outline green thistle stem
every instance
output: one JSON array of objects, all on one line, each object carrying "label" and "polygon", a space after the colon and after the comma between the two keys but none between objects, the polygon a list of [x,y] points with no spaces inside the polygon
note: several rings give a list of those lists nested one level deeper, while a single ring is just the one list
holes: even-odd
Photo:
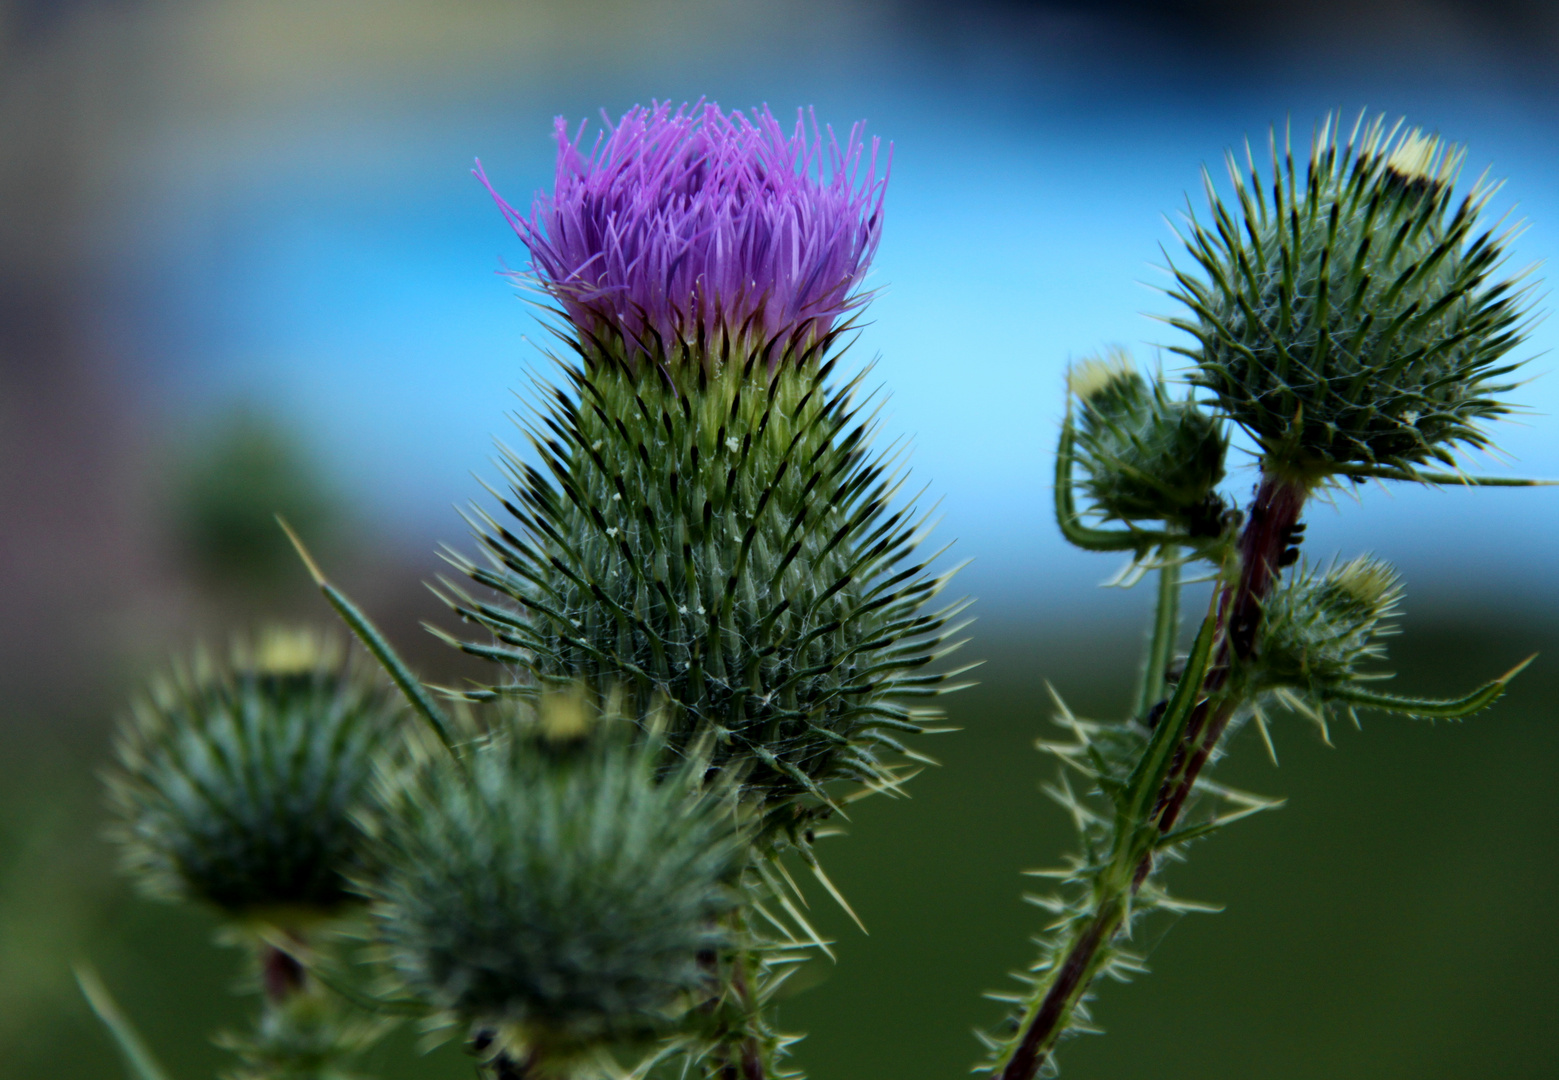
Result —
[{"label": "green thistle stem", "polygon": [[1163,544],[1159,550],[1158,590],[1153,630],[1144,671],[1137,713],[1138,717],[1147,717],[1164,695],[1166,671],[1172,658],[1179,627],[1180,564],[1178,560],[1179,548],[1174,544]]},{"label": "green thistle stem", "polygon": [[[726,1059],[719,1073],[720,1080],[764,1080],[769,1071],[765,1061],[764,1042],[749,1024],[749,1030],[738,1039],[728,1043]],[[760,1006],[754,1001],[747,975],[748,959],[744,954],[738,961],[733,979],[733,987],[743,1007],[755,1016]],[[757,1025],[761,1027],[761,1019],[757,1019]]]},{"label": "green thistle stem", "polygon": [[[739,1018],[735,1023],[724,1023],[718,1036],[719,1050],[707,1059],[705,1074],[708,1080],[762,1080],[774,1074],[776,1041],[768,1036],[769,1026],[763,1014],[763,1004],[753,987],[761,977],[760,961],[751,950],[741,949],[730,957],[729,982],[721,991],[734,996]],[[739,910],[732,914],[733,935],[740,938],[748,934],[746,912]],[[718,964],[711,954],[709,967],[718,969]]]},{"label": "green thistle stem", "polygon": [[[1140,819],[1120,822],[1109,867],[1096,880],[1093,913],[1079,924],[1043,995],[1031,1007],[1021,1029],[1023,1033],[999,1073],[1000,1080],[1032,1080],[1069,1026],[1077,1007],[1108,960],[1108,947],[1128,926],[1132,901],[1151,874],[1161,839],[1173,830],[1201,773],[1241,702],[1241,686],[1229,684],[1234,665],[1253,655],[1264,601],[1276,583],[1308,492],[1303,485],[1265,472],[1237,543],[1239,558],[1235,579],[1225,583],[1202,631],[1217,634],[1217,646],[1203,675],[1188,668],[1185,679],[1200,678],[1197,697],[1158,792]],[[1179,582],[1166,552],[1141,700],[1149,701],[1157,667],[1159,681],[1151,703],[1162,693],[1163,668],[1173,642]],[[1170,722],[1167,714],[1157,722]]]},{"label": "green thistle stem", "polygon": [[1098,972],[1104,958],[1103,948],[1122,928],[1128,911],[1126,893],[1122,891],[1101,902],[1094,916],[1075,935],[1066,957],[1049,989],[1035,1011],[1022,1039],[1000,1075],[1002,1080],[1019,1080],[1036,1076]]}]

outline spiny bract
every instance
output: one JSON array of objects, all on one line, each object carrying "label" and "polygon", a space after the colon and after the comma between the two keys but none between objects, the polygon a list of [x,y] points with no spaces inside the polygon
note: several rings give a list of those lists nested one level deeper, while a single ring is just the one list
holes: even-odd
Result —
[{"label": "spiny bract", "polygon": [[1162,379],[1148,380],[1136,371],[1125,352],[1117,349],[1104,358],[1090,358],[1076,365],[1069,374],[1069,387],[1080,403],[1077,433],[1078,460],[1084,471],[1083,488],[1102,519],[1127,521],[1160,520],[1195,536],[1216,534],[1224,507],[1215,490],[1223,475],[1227,441],[1221,421],[1189,400],[1172,401]]},{"label": "spiny bract", "polygon": [[1188,245],[1206,280],[1176,270],[1174,296],[1191,308],[1194,318],[1169,320],[1195,337],[1196,348],[1177,349],[1195,362],[1190,381],[1212,392],[1219,408],[1248,430],[1260,445],[1270,468],[1319,479],[1334,475],[1412,477],[1418,467],[1435,460],[1453,465],[1456,446],[1483,448],[1490,442],[1479,423],[1510,411],[1499,399],[1516,364],[1502,362],[1524,336],[1524,291],[1498,274],[1510,234],[1480,229],[1479,216],[1495,189],[1480,182],[1456,204],[1452,192],[1464,153],[1437,138],[1362,119],[1351,138],[1341,147],[1330,120],[1319,129],[1306,173],[1297,178],[1290,152],[1280,161],[1274,140],[1271,184],[1264,184],[1251,160],[1247,178],[1231,153],[1229,163],[1237,205],[1227,208],[1206,180],[1212,224],[1191,221]]},{"label": "spiny bract", "polygon": [[655,1033],[711,985],[699,956],[726,943],[721,919],[735,904],[746,843],[732,799],[699,787],[703,769],[685,768],[663,777],[653,746],[625,737],[632,729],[620,718],[585,728],[544,725],[540,732],[513,727],[473,746],[456,761],[439,747],[386,781],[378,873],[365,882],[382,952],[403,993],[456,1020],[520,1044],[566,1054],[601,1040],[632,1039]]},{"label": "spiny bract", "polygon": [[674,749],[710,730],[718,740],[715,761],[741,767],[749,787],[770,798],[786,798],[844,776],[875,784],[894,781],[881,755],[901,752],[896,733],[916,733],[929,713],[904,702],[941,692],[945,677],[925,670],[940,653],[953,609],[920,613],[948,578],[928,576],[916,551],[921,524],[910,505],[893,506],[901,480],[891,459],[868,451],[874,421],[853,399],[861,378],[830,387],[831,362],[818,362],[826,341],[770,371],[756,353],[721,364],[713,374],[685,356],[662,360],[646,375],[600,356],[565,368],[573,393],[554,392],[548,409],[529,427],[542,470],[507,452],[503,461],[513,491],[503,504],[514,524],[483,515],[477,529],[491,565],[456,560],[469,577],[514,601],[513,607],[458,593],[452,601],[461,615],[491,631],[496,642],[464,642],[465,650],[508,664],[512,673],[499,692],[584,678],[604,693],[620,686],[638,711],[665,697],[681,710],[670,732]]},{"label": "spiny bract", "polygon": [[355,819],[377,754],[391,743],[403,708],[387,686],[347,658],[337,645],[306,631],[272,629],[253,645],[235,644],[230,664],[220,665],[202,653],[151,684],[121,728],[110,792],[127,869],[153,894],[204,900],[233,915],[299,915],[328,913],[353,899],[344,876],[356,868],[364,837]]}]

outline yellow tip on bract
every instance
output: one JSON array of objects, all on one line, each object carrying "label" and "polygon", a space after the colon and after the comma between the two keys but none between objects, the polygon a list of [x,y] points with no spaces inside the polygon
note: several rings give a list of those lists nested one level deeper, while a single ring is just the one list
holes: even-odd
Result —
[{"label": "yellow tip on bract", "polygon": [[1463,152],[1459,147],[1445,142],[1437,136],[1423,134],[1420,129],[1412,129],[1400,138],[1385,158],[1385,168],[1408,182],[1425,181],[1436,184],[1445,184],[1453,181],[1461,163]]},{"label": "yellow tip on bract", "polygon": [[1068,386],[1072,393],[1085,402],[1116,381],[1132,378],[1136,373],[1134,365],[1129,355],[1124,349],[1112,348],[1102,357],[1089,357],[1072,366],[1068,374]]},{"label": "yellow tip on bract", "polygon": [[1361,556],[1334,570],[1328,575],[1333,586],[1356,603],[1371,607],[1379,605],[1389,595],[1400,590],[1400,577],[1389,564],[1367,556]]},{"label": "yellow tip on bract", "polygon": [[576,684],[568,689],[547,694],[542,698],[538,712],[540,725],[544,737],[551,743],[567,743],[577,741],[588,733],[592,718],[587,707],[584,688]]},{"label": "yellow tip on bract", "polygon": [[334,666],[340,656],[340,643],[313,629],[272,626],[261,630],[257,641],[250,645],[239,643],[233,649],[234,666],[261,674],[282,676],[300,674],[322,667]]}]

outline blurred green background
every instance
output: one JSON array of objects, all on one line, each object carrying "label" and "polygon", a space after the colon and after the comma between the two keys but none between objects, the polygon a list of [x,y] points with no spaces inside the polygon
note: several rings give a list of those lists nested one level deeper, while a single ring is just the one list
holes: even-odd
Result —
[{"label": "blurred green background", "polygon": [[[968,656],[986,659],[980,686],[948,702],[959,730],[926,747],[945,764],[914,780],[908,801],[865,800],[827,863],[872,933],[864,937],[819,893],[813,911],[840,954],[783,1008],[802,1064],[819,1079],[960,1076],[978,1056],[971,1030],[1001,1015],[978,995],[1027,962],[1043,912],[1023,904],[1020,869],[1055,864],[1071,832],[1038,788],[1055,770],[1031,746],[1050,727],[1047,681],[1081,713],[1116,716],[1132,690],[1147,594],[1095,588],[1119,567],[1063,547],[1050,522],[1048,480],[1065,363],[1111,342],[1169,344],[1152,265],[1174,240],[1164,223],[1226,146],[1292,119],[1298,144],[1326,109],[1384,108],[1470,145],[1470,169],[1511,178],[1497,205],[1532,220],[1515,245],[1518,265],[1559,254],[1559,7],[1545,0],[1032,0],[0,0],[0,811],[0,1079],[121,1076],[111,1047],[74,990],[69,965],[90,959],[180,1080],[214,1076],[224,1065],[208,1034],[243,1015],[228,991],[240,966],[203,915],[137,900],[113,873],[98,794],[111,723],[131,689],[173,652],[277,616],[329,621],[271,521],[281,509],[428,678],[455,681],[467,668],[418,626],[444,617],[421,584],[440,572],[436,542],[466,543],[449,503],[480,496],[485,457],[539,358],[535,318],[492,273],[525,255],[467,171],[475,155],[516,204],[550,181],[550,118],[709,95],[728,107],[809,105],[839,127],[862,117],[894,147],[894,173],[871,319],[856,353],[893,390],[884,432],[913,436],[915,478],[930,483],[980,616]],[[1540,650],[1505,702],[1466,724],[1434,726],[1366,717],[1362,731],[1337,725],[1332,749],[1299,720],[1278,726],[1279,768],[1250,731],[1238,736],[1221,778],[1290,802],[1202,845],[1169,879],[1178,892],[1228,909],[1148,929],[1152,975],[1104,990],[1095,1018],[1109,1033],[1067,1045],[1062,1070],[1075,1077],[1330,1078],[1547,1077],[1555,1068],[1559,774],[1559,496],[1547,491],[1391,492],[1311,513],[1310,555],[1373,550],[1405,568],[1409,614],[1391,662],[1407,691],[1458,693]],[[1533,413],[1500,434],[1522,470],[1559,476],[1559,382],[1548,376],[1518,392]],[[384,1077],[470,1076],[470,1062],[449,1047],[424,1060],[405,1031],[375,1061]],[[1535,330],[1531,355],[1559,345],[1553,320]]]},{"label": "blurred green background", "polygon": [[[1329,749],[1309,724],[1288,720],[1276,728],[1281,767],[1273,768],[1254,730],[1237,737],[1219,778],[1290,802],[1199,845],[1169,880],[1181,896],[1228,905],[1226,911],[1147,928],[1152,973],[1131,985],[1106,985],[1094,1015],[1108,1033],[1067,1044],[1060,1061],[1068,1077],[1367,1078],[1550,1077],[1559,1052],[1551,974],[1559,958],[1554,896],[1559,884],[1559,730],[1552,705],[1559,688],[1559,624],[1511,613],[1497,621],[1464,610],[1418,613],[1396,651],[1404,686],[1454,693],[1540,646],[1548,650],[1495,709],[1466,723],[1435,725],[1366,717],[1361,730],[1337,726]],[[982,626],[976,651],[989,657],[979,688],[963,693],[951,710],[962,731],[937,737],[933,750],[943,764],[911,783],[912,798],[856,803],[849,836],[826,842],[826,865],[871,932],[864,936],[814,887],[813,914],[838,951],[837,966],[820,959],[797,982],[817,980],[782,1007],[784,1024],[810,1034],[797,1048],[799,1063],[820,1080],[848,1077],[932,1078],[962,1075],[978,1056],[970,1029],[997,1019],[999,1007],[978,997],[1031,957],[1026,941],[1044,913],[1021,903],[1019,868],[1053,865],[1071,837],[1062,813],[1036,789],[1054,771],[1030,746],[1047,725],[1047,678],[1076,710],[1107,716],[1127,704],[1129,683],[1099,681],[1098,670],[1130,670],[1136,636],[1075,628],[1063,638]],[[134,899],[110,871],[110,853],[97,837],[96,746],[87,741],[69,751],[7,753],[0,806],[0,942],[0,1058],[6,1078],[113,1077],[119,1067],[111,1046],[75,994],[65,965],[89,957],[178,1077],[212,1076],[223,1062],[207,1033],[242,1021],[244,1007],[224,994],[238,974],[238,957],[213,945],[214,922],[198,913]],[[470,1062],[450,1046],[424,1060],[405,1031],[375,1055],[383,1077],[470,1076]]]}]

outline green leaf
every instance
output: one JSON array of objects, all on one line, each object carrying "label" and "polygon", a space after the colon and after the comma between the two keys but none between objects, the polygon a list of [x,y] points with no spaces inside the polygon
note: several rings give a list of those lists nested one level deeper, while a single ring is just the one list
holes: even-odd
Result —
[{"label": "green leaf", "polygon": [[130,1076],[135,1080],[169,1080],[169,1075],[156,1060],[131,1022],[121,1011],[96,972],[90,965],[83,963],[75,966],[74,971],[79,986],[91,1009],[107,1029],[125,1060]]},{"label": "green leaf", "polygon": [[1353,477],[1405,481],[1444,486],[1507,487],[1559,486],[1559,481],[1504,477],[1473,476],[1465,474],[1413,469],[1409,470],[1383,467],[1357,467],[1340,470],[1341,474]]},{"label": "green leaf", "polygon": [[388,641],[366,615],[343,593],[328,581],[299,538],[283,518],[278,514],[275,519],[291,541],[317,586],[353,632],[381,665],[415,710],[423,716],[443,744],[453,752],[455,747],[452,724],[426,688],[399,657]]},{"label": "green leaf", "polygon": [[1498,678],[1483,685],[1464,697],[1455,699],[1412,698],[1371,691],[1354,686],[1344,686],[1330,691],[1328,697],[1359,707],[1368,707],[1428,719],[1459,719],[1480,711],[1502,696],[1509,682],[1536,658],[1535,653]]},{"label": "green leaf", "polygon": [[[1150,801],[1156,797],[1170,766],[1174,749],[1178,745],[1198,699],[1210,660],[1217,629],[1216,607],[1212,606],[1205,616],[1182,675],[1163,715],[1155,727],[1150,740],[1126,784],[1131,801],[1125,811],[1125,821],[1144,824]],[[1216,605],[1218,595],[1216,591],[1212,603]]]}]

